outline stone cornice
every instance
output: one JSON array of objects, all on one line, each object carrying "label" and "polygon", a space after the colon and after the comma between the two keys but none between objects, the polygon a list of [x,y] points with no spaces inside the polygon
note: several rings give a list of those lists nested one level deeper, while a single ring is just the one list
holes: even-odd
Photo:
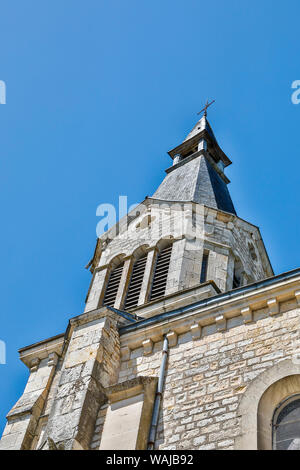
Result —
[{"label": "stone cornice", "polygon": [[252,314],[254,310],[266,309],[269,315],[275,315],[280,313],[280,303],[290,300],[294,301],[297,307],[300,301],[299,293],[300,283],[300,268],[293,271],[271,278],[222,294],[206,299],[200,301],[194,304],[158,315],[121,328],[119,329],[121,338],[121,347],[124,348],[134,349],[142,346],[144,341],[149,339],[154,343],[162,340],[164,334],[172,331],[177,334],[181,334],[193,331],[198,327],[200,331],[202,327],[215,324],[217,329],[225,329],[227,320],[240,316],[241,322],[248,323],[253,320]]},{"label": "stone cornice", "polygon": [[105,393],[108,398],[109,402],[112,403],[135,396],[139,394],[144,392],[145,388],[150,386],[152,387],[157,385],[158,379],[157,377],[149,377],[139,376],[139,377],[117,384],[105,389]]},{"label": "stone cornice", "polygon": [[[84,313],[78,316],[74,317],[69,320],[69,324],[71,328],[86,324],[99,319],[109,317],[119,323],[127,323],[129,320],[123,317],[122,312],[116,309],[112,309],[108,307],[101,307],[101,308]],[[134,317],[134,316],[126,312],[126,315]]]},{"label": "stone cornice", "polygon": [[152,317],[161,313],[173,310],[176,305],[182,307],[196,302],[201,299],[214,296],[217,294],[222,293],[214,281],[210,280],[203,283],[183,290],[179,290],[173,293],[148,302],[133,309],[131,313],[141,316],[145,318]]},{"label": "stone cornice", "polygon": [[[104,264],[99,266],[94,269],[93,273],[97,274],[96,273],[104,270],[109,268],[111,265],[111,263],[112,259],[108,259],[110,260]],[[147,253],[151,251],[157,250],[157,246],[155,245],[153,246],[149,246],[145,247],[144,252]],[[123,257],[122,256],[122,261],[125,261],[131,259],[131,258],[134,259],[134,253],[131,253],[127,255]],[[115,258],[115,256],[112,257]],[[174,239],[173,241],[175,241]]]},{"label": "stone cornice", "polygon": [[38,342],[26,347],[19,349],[20,359],[27,367],[31,368],[34,360],[40,361],[48,357],[51,359],[50,355],[54,353],[60,356],[62,352],[64,344],[64,333],[51,338]]}]

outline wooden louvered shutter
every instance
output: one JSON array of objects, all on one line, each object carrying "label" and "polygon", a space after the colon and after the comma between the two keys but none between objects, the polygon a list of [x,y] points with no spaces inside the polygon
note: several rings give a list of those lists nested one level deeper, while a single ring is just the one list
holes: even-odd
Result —
[{"label": "wooden louvered shutter", "polygon": [[123,262],[122,264],[117,267],[113,269],[110,275],[106,289],[103,304],[108,306],[113,307],[115,302],[120,282],[123,270],[124,264]]},{"label": "wooden louvered shutter", "polygon": [[172,245],[162,250],[158,255],[155,270],[150,298],[150,301],[160,297],[165,295],[167,280],[172,249]]},{"label": "wooden louvered shutter", "polygon": [[133,308],[137,306],[142,285],[146,264],[147,259],[147,255],[144,256],[137,260],[134,265],[133,268],[125,303],[125,310]]},{"label": "wooden louvered shutter", "polygon": [[298,395],[298,399],[294,400],[286,405],[280,412],[275,422],[273,422],[273,450],[300,450],[299,425],[300,427],[300,400]]}]

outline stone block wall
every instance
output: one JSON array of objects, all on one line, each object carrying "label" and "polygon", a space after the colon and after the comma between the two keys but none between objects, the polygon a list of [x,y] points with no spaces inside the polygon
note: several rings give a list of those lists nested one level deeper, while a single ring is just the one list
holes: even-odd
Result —
[{"label": "stone block wall", "polygon": [[[226,331],[217,331],[217,325],[212,325],[202,328],[201,338],[193,340],[190,333],[179,335],[177,345],[170,348],[168,367],[157,436],[156,448],[165,450],[190,449],[235,449],[236,440],[242,433],[238,406],[249,385],[261,374],[280,362],[290,358],[292,362],[295,352],[295,343],[300,337],[300,311],[295,300],[281,303],[281,313],[271,317],[268,309],[262,308],[253,312],[253,322],[244,324],[242,315],[227,321]],[[132,349],[129,360],[122,360],[119,377],[119,383],[140,376],[158,376],[161,362],[162,341],[154,344],[152,353],[145,356],[143,348]],[[105,418],[105,407],[100,412],[93,446],[96,449],[101,438],[101,427]]]}]

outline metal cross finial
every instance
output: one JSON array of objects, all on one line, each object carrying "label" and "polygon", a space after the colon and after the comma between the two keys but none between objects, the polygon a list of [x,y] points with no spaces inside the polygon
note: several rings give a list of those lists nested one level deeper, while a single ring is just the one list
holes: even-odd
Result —
[{"label": "metal cross finial", "polygon": [[207,117],[207,111],[208,107],[209,107],[216,101],[214,100],[209,103],[208,100],[207,101],[204,107],[201,111],[196,114],[199,115],[203,112],[204,112],[204,116]]}]

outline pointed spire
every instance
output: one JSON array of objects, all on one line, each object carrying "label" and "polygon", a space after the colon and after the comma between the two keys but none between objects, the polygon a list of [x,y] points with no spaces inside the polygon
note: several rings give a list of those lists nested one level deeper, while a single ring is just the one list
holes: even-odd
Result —
[{"label": "pointed spire", "polygon": [[203,112],[203,117],[201,118],[200,119],[192,130],[188,135],[185,141],[192,137],[198,133],[204,130],[207,130],[210,134],[213,139],[216,140],[210,125],[209,124],[207,120],[207,111],[210,106],[214,103],[215,103],[215,99],[209,103],[208,99],[205,105],[202,110],[197,113],[197,115],[201,115]]},{"label": "pointed spire", "polygon": [[232,163],[221,149],[218,144],[205,113],[180,145],[171,150],[169,154],[173,160],[173,166],[166,170],[167,175],[153,196],[154,198],[169,201],[174,201],[193,202],[234,214],[236,214],[227,186],[229,182],[228,178],[224,175],[224,168]]},{"label": "pointed spire", "polygon": [[206,116],[205,115],[201,117],[201,118],[192,129],[184,140],[184,142],[188,140],[201,132],[205,130],[207,131],[212,138],[214,140],[217,142],[211,127],[208,121]]},{"label": "pointed spire", "polygon": [[202,154],[192,159],[187,159],[187,162],[182,161],[175,167],[171,167],[168,171],[167,175],[159,187],[154,194],[152,198],[168,201],[193,202],[234,214],[236,214],[235,209],[230,196],[227,185],[227,178],[221,176],[221,172],[217,171],[216,167],[212,162]]}]

